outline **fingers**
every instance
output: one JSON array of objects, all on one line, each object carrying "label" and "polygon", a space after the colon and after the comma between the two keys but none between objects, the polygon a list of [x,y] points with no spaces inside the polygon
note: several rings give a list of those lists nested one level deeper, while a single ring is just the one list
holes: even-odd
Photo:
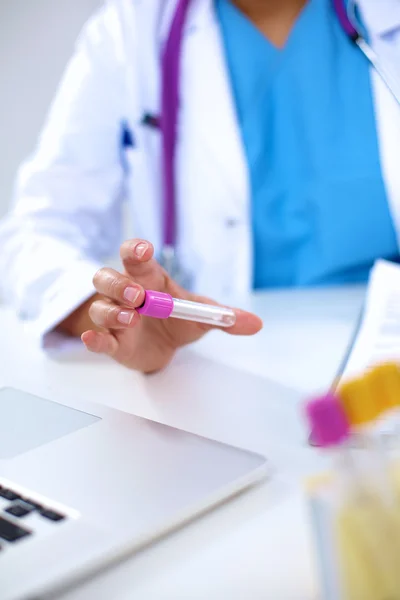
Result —
[{"label": "fingers", "polygon": [[235,325],[229,328],[223,329],[228,333],[236,335],[253,335],[259,332],[263,328],[263,323],[261,319],[256,315],[252,313],[238,309],[235,309],[236,319]]},{"label": "fingers", "polygon": [[128,273],[136,273],[139,266],[142,273],[154,268],[154,263],[153,259],[154,251],[152,244],[144,240],[139,239],[135,239],[124,242],[121,246],[120,251],[120,255],[125,268]]},{"label": "fingers", "polygon": [[136,325],[140,318],[138,314],[135,310],[122,307],[112,302],[108,302],[107,300],[97,300],[91,304],[89,311],[89,315],[93,323],[100,328],[109,329],[114,329],[131,328]]},{"label": "fingers", "polygon": [[111,333],[97,332],[90,330],[83,333],[81,337],[82,341],[85,345],[88,350],[92,352],[102,354],[106,354],[112,357],[115,355],[118,349],[118,341]]},{"label": "fingers", "polygon": [[98,293],[99,293],[114,301],[124,305],[137,307],[144,303],[144,291],[142,287],[134,282],[128,277],[110,268],[103,268],[97,271],[93,279],[93,283]]}]

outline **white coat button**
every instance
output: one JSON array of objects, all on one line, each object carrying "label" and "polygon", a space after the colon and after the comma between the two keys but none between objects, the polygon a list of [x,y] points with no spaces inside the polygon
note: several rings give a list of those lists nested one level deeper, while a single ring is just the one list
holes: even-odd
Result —
[{"label": "white coat button", "polygon": [[232,218],[227,218],[225,222],[226,227],[230,229],[238,227],[240,223],[238,219]]}]

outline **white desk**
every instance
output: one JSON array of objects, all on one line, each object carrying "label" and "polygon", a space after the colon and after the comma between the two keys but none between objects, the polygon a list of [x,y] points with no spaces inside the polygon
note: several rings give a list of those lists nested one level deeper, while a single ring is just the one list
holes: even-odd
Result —
[{"label": "white desk", "polygon": [[[325,388],[334,377],[353,332],[363,299],[363,288],[356,288],[262,294],[249,299],[246,306],[264,317],[264,331],[252,338],[236,338],[220,333],[213,333],[190,350],[185,350],[167,372],[148,378],[122,368],[108,360],[81,351],[55,359],[46,356],[28,341],[8,311],[0,311],[0,359],[4,369],[0,374],[0,384],[13,385],[52,399],[61,400],[71,394],[77,394],[120,409],[264,453],[270,456],[276,469],[271,481],[238,498],[76,590],[64,596],[65,600],[293,600],[317,598],[317,585],[305,504],[298,484],[303,474],[322,466],[322,460],[302,442],[292,436],[291,424],[298,423],[297,393],[293,405],[284,407],[279,416],[271,398],[243,398],[243,402],[230,410],[229,399],[214,397],[195,402],[184,392],[209,365],[209,358],[284,384],[307,396]],[[283,431],[282,423],[287,423],[287,430]]]}]

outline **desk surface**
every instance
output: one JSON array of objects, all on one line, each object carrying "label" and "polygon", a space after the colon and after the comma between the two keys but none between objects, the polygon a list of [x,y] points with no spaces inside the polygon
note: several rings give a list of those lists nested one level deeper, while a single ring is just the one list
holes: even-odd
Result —
[{"label": "desk surface", "polygon": [[[235,338],[216,331],[190,349],[182,352],[167,372],[148,378],[124,369],[102,357],[90,355],[81,350],[57,357],[48,357],[27,340],[10,312],[0,309],[1,342],[0,359],[5,371],[0,373],[0,385],[13,385],[52,399],[61,400],[72,393],[142,416],[273,456],[276,472],[268,482],[245,494],[165,539],[148,550],[101,575],[81,588],[64,596],[64,600],[220,600],[303,600],[318,598],[317,585],[306,508],[299,483],[304,474],[322,466],[322,459],[303,442],[292,440],[290,430],[278,432],[276,406],[272,415],[271,399],[250,399],[245,397],[232,416],[225,399],[209,397],[200,402],[181,391],[205,372],[217,374],[216,362],[245,371],[295,389],[297,399],[316,392],[329,385],[336,373],[352,335],[363,301],[364,289],[360,287],[337,289],[257,294],[245,303],[245,307],[255,311],[264,319],[264,331],[252,338]],[[295,404],[282,408],[282,418],[294,421],[298,419],[299,407]],[[281,435],[281,444],[270,441]]]}]

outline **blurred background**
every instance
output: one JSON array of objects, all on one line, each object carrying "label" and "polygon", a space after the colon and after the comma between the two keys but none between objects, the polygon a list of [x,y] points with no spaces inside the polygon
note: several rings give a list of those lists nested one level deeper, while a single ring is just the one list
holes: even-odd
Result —
[{"label": "blurred background", "polygon": [[35,145],[36,139],[65,66],[73,50],[74,43],[84,22],[101,2],[97,0],[0,0],[0,192],[0,217],[4,215],[11,200],[15,175],[19,163],[31,153]]}]

